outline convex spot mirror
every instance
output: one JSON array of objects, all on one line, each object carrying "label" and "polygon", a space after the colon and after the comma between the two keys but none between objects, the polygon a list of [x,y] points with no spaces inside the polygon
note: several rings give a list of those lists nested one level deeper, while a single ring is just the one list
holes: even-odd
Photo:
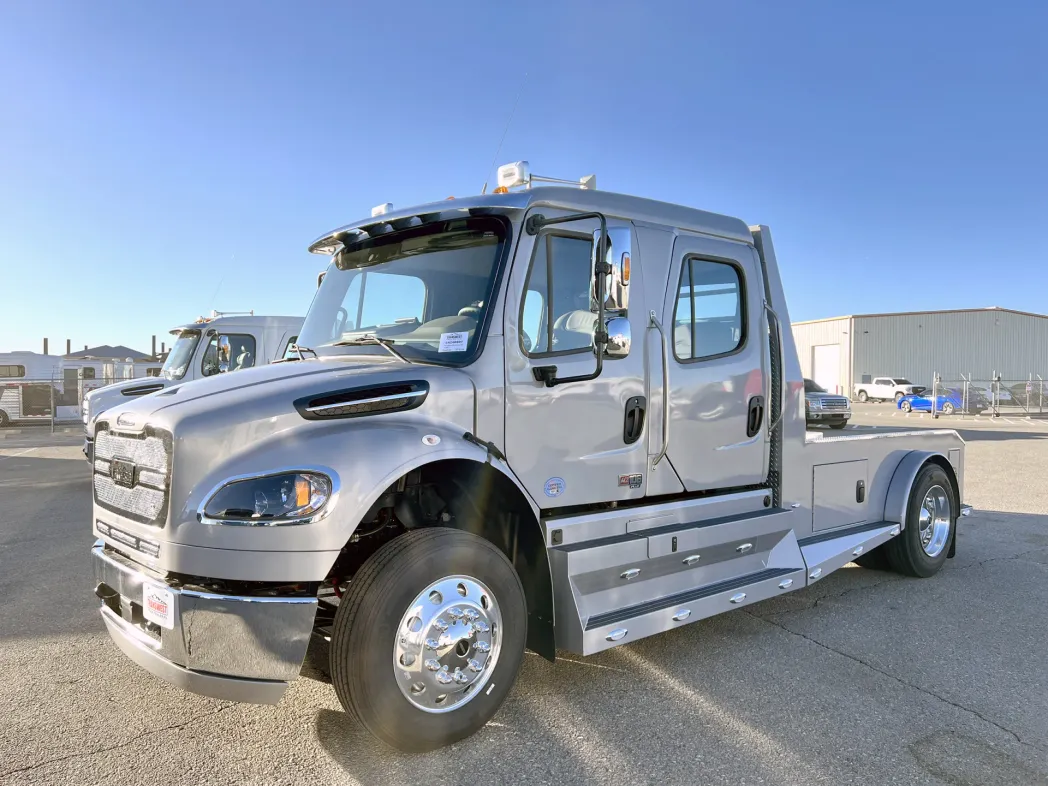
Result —
[{"label": "convex spot mirror", "polygon": [[[611,271],[605,282],[605,310],[617,316],[616,312],[625,312],[628,307],[631,255],[631,231],[629,227],[613,227],[607,229],[607,250],[604,261],[610,265]],[[600,242],[600,229],[593,231],[593,244],[594,282],[592,300],[593,310],[596,311],[597,286],[595,264]]]},{"label": "convex spot mirror", "polygon": [[229,371],[231,354],[231,348],[230,341],[228,336],[223,335],[218,338],[217,346],[218,364],[218,369],[221,374]]},{"label": "convex spot mirror", "polygon": [[629,355],[631,344],[631,331],[629,318],[621,316],[615,316],[606,321],[606,331],[608,335],[608,340],[605,346],[604,357],[611,359],[623,358]]}]

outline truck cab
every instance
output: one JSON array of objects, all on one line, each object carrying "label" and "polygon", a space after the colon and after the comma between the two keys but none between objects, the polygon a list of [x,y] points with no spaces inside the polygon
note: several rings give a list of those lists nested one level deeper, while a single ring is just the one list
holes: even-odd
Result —
[{"label": "truck cab", "polygon": [[128,400],[178,386],[196,379],[203,379],[221,373],[241,370],[289,356],[303,321],[302,317],[256,316],[251,312],[244,314],[215,311],[212,315],[172,329],[173,345],[158,375],[144,378],[129,378],[101,387],[89,382],[81,407],[81,414],[85,427],[84,455],[91,461],[94,424],[100,414]]},{"label": "truck cab", "polygon": [[868,401],[898,401],[905,396],[922,394],[926,388],[922,386],[915,385],[905,378],[901,377],[875,377],[866,379],[855,386],[855,394],[859,401],[864,403]]},{"label": "truck cab", "polygon": [[956,520],[962,512],[963,444],[953,431],[806,436],[803,382],[769,228],[703,210],[595,190],[593,179],[545,186],[522,161],[501,169],[497,193],[396,210],[381,205],[372,216],[327,233],[309,247],[331,259],[298,338],[306,359],[214,376],[108,410],[95,423],[93,553],[101,614],[114,641],[132,660],[161,678],[207,696],[274,704],[299,672],[311,639],[326,647],[333,686],[341,702],[377,737],[404,750],[428,750],[464,738],[490,719],[512,686],[526,647],[552,660],[558,649],[588,655],[810,585],[856,559],[880,559],[906,575],[932,576],[954,551]]}]

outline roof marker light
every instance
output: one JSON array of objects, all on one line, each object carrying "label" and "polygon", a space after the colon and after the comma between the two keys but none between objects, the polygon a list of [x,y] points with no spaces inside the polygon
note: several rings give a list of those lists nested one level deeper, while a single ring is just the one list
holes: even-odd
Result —
[{"label": "roof marker light", "polygon": [[393,203],[385,203],[380,205],[373,207],[371,211],[371,216],[376,217],[385,214],[389,212],[393,209]]}]

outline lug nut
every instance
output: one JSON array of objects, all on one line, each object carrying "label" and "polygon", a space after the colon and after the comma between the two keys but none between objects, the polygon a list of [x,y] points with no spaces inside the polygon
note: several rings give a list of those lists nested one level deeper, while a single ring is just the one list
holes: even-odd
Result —
[{"label": "lug nut", "polygon": [[490,651],[490,643],[483,641],[477,641],[474,645],[474,647],[477,651],[482,653],[486,653]]},{"label": "lug nut", "polygon": [[449,625],[443,618],[438,618],[433,622],[433,626],[442,632],[448,631]]},{"label": "lug nut", "polygon": [[476,620],[479,616],[478,612],[470,608],[464,609],[463,615],[466,620],[471,621]]},{"label": "lug nut", "polygon": [[470,659],[467,663],[467,667],[472,671],[476,673],[481,671],[483,667],[481,665],[476,659]]},{"label": "lug nut", "polygon": [[455,606],[448,611],[449,616],[454,620],[462,619],[463,615],[463,611]]},{"label": "lug nut", "polygon": [[456,669],[452,678],[458,684],[467,684],[471,678],[467,675],[458,669]]},{"label": "lug nut", "polygon": [[490,628],[489,624],[483,620],[478,620],[472,624],[476,630],[481,633],[487,633]]},{"label": "lug nut", "polygon": [[438,660],[434,659],[427,659],[424,663],[425,667],[430,671],[434,671],[435,672],[441,670],[441,665]]},{"label": "lug nut", "polygon": [[427,638],[425,641],[425,646],[427,649],[434,650],[438,649],[439,645],[439,640],[432,638]]},{"label": "lug nut", "polygon": [[442,685],[447,685],[452,683],[455,679],[446,671],[440,671],[434,676],[437,682]]}]

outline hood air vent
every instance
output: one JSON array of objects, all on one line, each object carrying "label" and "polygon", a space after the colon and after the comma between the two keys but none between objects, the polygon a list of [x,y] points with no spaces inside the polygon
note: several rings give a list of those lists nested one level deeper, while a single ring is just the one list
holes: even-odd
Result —
[{"label": "hood air vent", "polygon": [[150,383],[126,388],[121,391],[122,395],[130,397],[146,395],[164,389],[164,383]]},{"label": "hood air vent", "polygon": [[299,399],[294,402],[295,408],[303,418],[310,420],[322,420],[357,417],[396,411],[406,411],[420,406],[428,395],[429,385],[426,381],[413,381],[346,389]]}]

